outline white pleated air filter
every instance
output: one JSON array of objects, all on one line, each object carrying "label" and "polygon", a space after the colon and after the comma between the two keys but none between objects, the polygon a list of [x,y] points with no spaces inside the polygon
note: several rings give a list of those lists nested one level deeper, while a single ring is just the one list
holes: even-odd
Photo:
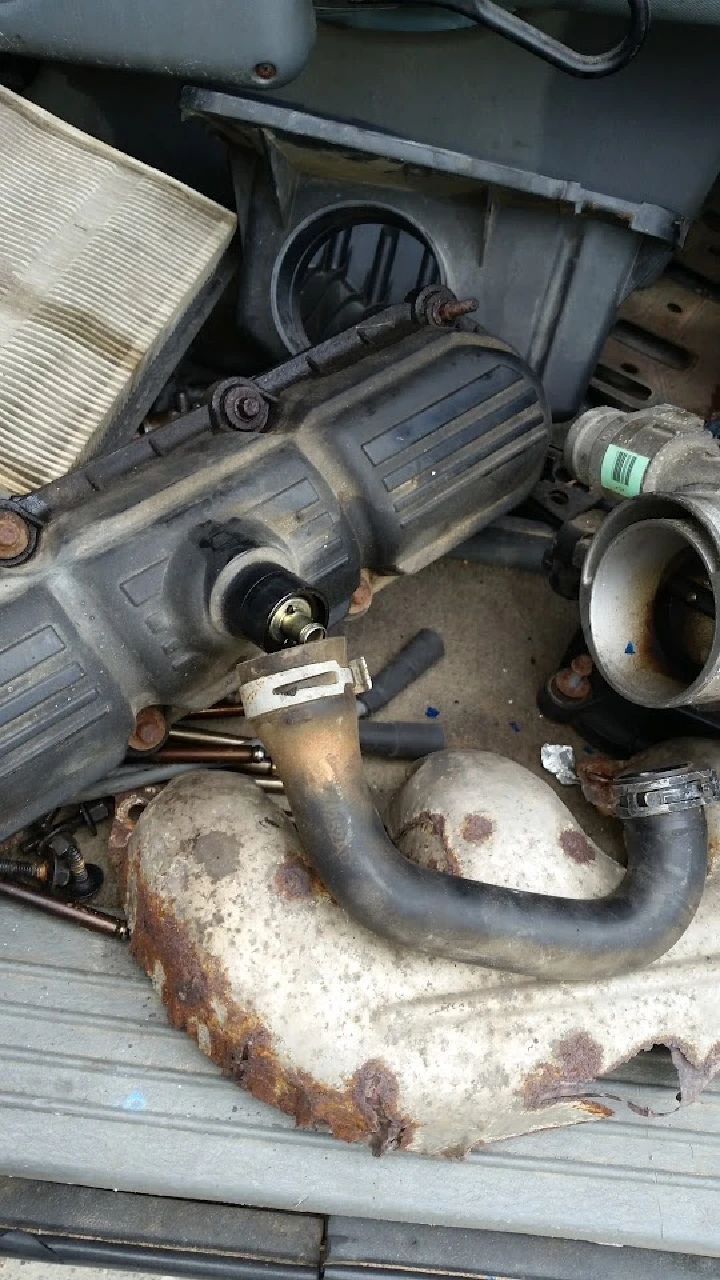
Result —
[{"label": "white pleated air filter", "polygon": [[0,490],[20,495],[63,475],[90,451],[90,442],[101,435],[139,383],[150,362],[177,328],[196,294],[211,277],[233,235],[237,220],[229,211],[174,180],[92,138],[0,86]]}]

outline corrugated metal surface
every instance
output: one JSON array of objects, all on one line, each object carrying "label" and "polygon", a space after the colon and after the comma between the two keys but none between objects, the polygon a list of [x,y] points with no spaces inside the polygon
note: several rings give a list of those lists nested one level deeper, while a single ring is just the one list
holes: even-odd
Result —
[{"label": "corrugated metal surface", "polygon": [[295,1130],[290,1120],[251,1099],[222,1078],[185,1035],[171,1031],[157,997],[122,947],[8,904],[0,912],[0,1172],[119,1189],[291,1209],[551,1235],[720,1256],[716,1206],[720,1203],[720,1090],[712,1086],[695,1106],[677,1112],[673,1080],[651,1061],[607,1085],[621,1101],[672,1114],[651,1120],[622,1105],[612,1120],[508,1141],[476,1152],[465,1162],[426,1159],[402,1153],[375,1159],[365,1147],[343,1145],[322,1134]]}]

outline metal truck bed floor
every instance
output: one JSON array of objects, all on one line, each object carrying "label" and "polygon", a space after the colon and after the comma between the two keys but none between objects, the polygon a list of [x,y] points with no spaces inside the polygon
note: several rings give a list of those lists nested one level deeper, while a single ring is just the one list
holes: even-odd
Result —
[{"label": "metal truck bed floor", "polygon": [[651,1122],[625,1107],[620,1118],[527,1137],[486,1148],[463,1162],[432,1160],[400,1154],[374,1159],[365,1147],[348,1147],[322,1134],[296,1130],[288,1119],[258,1103],[221,1077],[184,1034],[173,1032],[149,984],[120,945],[80,933],[11,905],[3,905],[0,915],[2,992],[0,1007],[0,1170],[7,1174],[125,1190],[296,1210],[516,1231],[718,1255],[717,1206],[720,1201],[720,1092],[709,1090],[697,1105],[677,1113],[672,1077],[649,1088],[613,1081],[607,1089],[627,1102],[649,1102],[653,1111],[672,1113]]},{"label": "metal truck bed floor", "polygon": [[[675,1073],[663,1062],[646,1055],[606,1084],[609,1093],[668,1115],[647,1119],[619,1103],[616,1118],[516,1139],[477,1151],[465,1162],[420,1158],[401,1153],[374,1159],[365,1147],[348,1147],[323,1134],[296,1130],[289,1119],[257,1102],[220,1076],[184,1034],[173,1032],[150,984],[121,946],[9,904],[0,904],[0,1174],[173,1196],[356,1217],[454,1225],[720,1256],[717,1211],[720,1200],[720,1080],[693,1106],[677,1112]],[[574,610],[531,576],[446,561],[382,593],[354,631],[354,652],[364,651],[374,670],[423,624],[442,629],[448,654],[444,663],[391,705],[396,718],[418,718],[430,703],[440,711],[452,745],[475,745],[500,751],[538,770],[539,742],[571,739],[567,732],[541,723],[534,706],[535,686],[556,664],[575,624]],[[597,841],[609,849],[613,826],[593,812],[577,792],[562,795]],[[371,774],[386,790],[398,781],[402,768],[373,763]]]}]

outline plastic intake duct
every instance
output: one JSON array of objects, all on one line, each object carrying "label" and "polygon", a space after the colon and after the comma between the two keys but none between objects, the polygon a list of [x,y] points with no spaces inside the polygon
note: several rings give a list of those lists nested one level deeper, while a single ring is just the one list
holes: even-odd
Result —
[{"label": "plastic intake duct", "polygon": [[149,707],[201,708],[231,688],[233,668],[252,642],[269,652],[319,639],[329,622],[343,617],[363,570],[391,575],[415,572],[524,499],[540,472],[549,440],[549,414],[538,382],[518,355],[464,318],[473,306],[434,286],[411,301],[383,312],[253,381],[232,377],[215,387],[206,405],[22,498],[0,501],[0,839],[86,789],[122,762],[138,713]]}]

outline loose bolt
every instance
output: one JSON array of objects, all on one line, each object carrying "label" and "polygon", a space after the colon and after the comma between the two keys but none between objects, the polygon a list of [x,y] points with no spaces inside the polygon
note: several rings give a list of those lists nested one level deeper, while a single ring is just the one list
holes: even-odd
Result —
[{"label": "loose bolt", "polygon": [[161,745],[167,736],[168,728],[165,716],[161,708],[156,706],[148,706],[139,711],[136,717],[134,729],[128,740],[128,744],[131,749],[142,752],[152,750]]},{"label": "loose bolt", "polygon": [[436,323],[450,323],[477,310],[479,304],[477,299],[472,298],[461,300],[449,300],[439,303],[434,309],[433,317]]},{"label": "loose bolt", "polygon": [[15,877],[46,882],[48,878],[49,870],[47,862],[43,861],[33,861],[10,859],[0,859],[0,876],[11,878]]},{"label": "loose bolt", "polygon": [[18,513],[10,511],[1,511],[0,516],[0,560],[12,560],[23,554],[29,546],[31,537],[30,530],[25,520]]},{"label": "loose bolt", "polygon": [[552,682],[555,690],[563,696],[578,701],[587,699],[592,694],[592,686],[589,678],[593,670],[593,662],[589,655],[583,654],[573,659],[569,668],[562,670],[555,675]]}]

